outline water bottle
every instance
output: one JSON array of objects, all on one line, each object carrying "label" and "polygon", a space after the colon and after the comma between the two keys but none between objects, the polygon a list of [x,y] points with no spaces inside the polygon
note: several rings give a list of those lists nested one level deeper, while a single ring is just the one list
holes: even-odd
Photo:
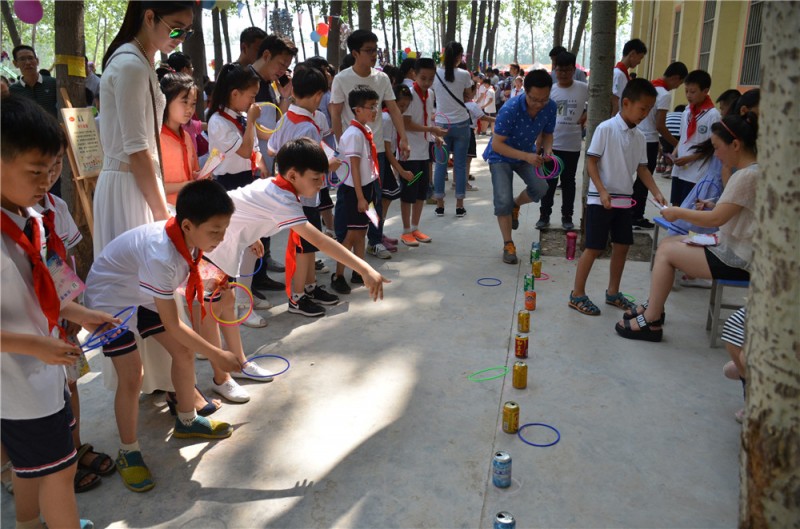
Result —
[{"label": "water bottle", "polygon": [[577,239],[577,232],[571,231],[566,233],[566,260],[574,260],[576,251]]}]

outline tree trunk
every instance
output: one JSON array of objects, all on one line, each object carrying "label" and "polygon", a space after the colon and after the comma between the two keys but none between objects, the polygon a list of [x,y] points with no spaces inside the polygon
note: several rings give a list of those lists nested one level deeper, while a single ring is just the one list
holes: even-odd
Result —
[{"label": "tree trunk", "polygon": [[458,15],[458,2],[447,2],[447,14],[445,38],[445,42],[455,41],[456,37],[456,30]]},{"label": "tree trunk", "polygon": [[[554,19],[553,47],[560,46],[562,45],[563,41],[566,19],[567,10],[569,6],[569,0],[556,0],[556,11]],[[613,23],[616,25],[616,18]],[[616,2],[614,2],[615,6]]]},{"label": "tree trunk", "polygon": [[533,19],[533,15],[531,14],[528,21],[529,26],[531,33],[531,63],[534,64],[536,63],[535,55],[536,57],[535,46],[534,23]]},{"label": "tree trunk", "polygon": [[31,36],[29,41],[29,45],[35,49],[36,43],[37,24],[32,24],[31,27]]},{"label": "tree trunk", "polygon": [[[183,51],[192,58],[193,70],[193,77],[195,84],[199,87],[204,87],[204,79],[207,75],[208,71],[202,20],[202,8],[199,4],[195,4],[192,9],[193,13],[193,22],[192,27],[194,34],[191,38],[186,40],[182,46]],[[205,103],[202,97],[198,97],[196,105],[196,114],[202,120],[204,120]]]},{"label": "tree trunk", "polygon": [[488,55],[492,45],[492,29],[493,9],[495,0],[490,0],[487,7],[487,17],[485,31],[485,44],[482,56],[483,65],[482,70],[486,69],[488,66]]},{"label": "tree trunk", "polygon": [[433,45],[434,49],[440,49],[444,47],[443,43],[439,42],[437,47],[437,32],[436,5],[433,1],[431,4],[432,26],[432,33]]},{"label": "tree trunk", "polygon": [[228,26],[227,10],[223,10],[221,13],[221,24],[225,47],[227,63],[233,63],[232,57]]},{"label": "tree trunk", "polygon": [[800,347],[797,336],[797,310],[800,297],[800,226],[797,221],[800,205],[797,184],[800,174],[794,137],[800,124],[800,117],[794,106],[800,97],[798,83],[783,72],[797,70],[800,66],[800,49],[796,37],[800,8],[796,2],[768,2],[763,4],[761,40],[762,98],[759,141],[759,160],[764,176],[758,183],[755,205],[757,219],[746,325],[746,413],[743,427],[740,475],[740,509],[739,528],[800,527],[800,483],[798,476],[800,460]]},{"label": "tree trunk", "polygon": [[[85,56],[84,10],[84,1],[55,2],[54,14],[55,28],[55,51],[56,55]],[[60,88],[65,88],[74,107],[85,107],[85,77],[69,75],[67,64],[56,64],[54,73],[59,87],[59,103],[62,108],[66,106],[61,96]],[[75,216],[84,237],[80,244],[72,251],[76,261],[78,275],[82,278],[86,277],[93,260],[93,244],[90,230],[86,223],[86,217],[79,218]],[[79,201],[70,163],[65,159],[61,177],[61,187],[62,197],[72,212],[80,211]]]},{"label": "tree trunk", "polygon": [[466,61],[470,70],[473,70],[473,60],[475,44],[475,37],[477,17],[478,8],[478,4],[477,0],[472,0],[471,2],[470,25],[466,53]]},{"label": "tree trunk", "polygon": [[573,37],[574,21],[574,16],[575,4],[574,0],[569,0],[569,36],[567,40],[567,44],[568,43],[572,42]]},{"label": "tree trunk", "polygon": [[419,48],[417,42],[415,29],[414,22],[414,18],[413,15],[410,19],[412,32],[412,38],[414,45],[414,50],[419,53]]},{"label": "tree trunk", "polygon": [[[307,58],[304,42],[304,38],[301,20],[302,18],[302,5],[300,1],[296,0],[295,4],[296,8],[297,18],[298,18],[297,23],[301,46],[300,47],[302,51],[304,62]],[[315,30],[315,26],[314,21],[312,15],[310,22],[313,32]]]},{"label": "tree trunk", "polygon": [[[309,13],[310,21],[313,30],[316,28],[315,19],[314,19],[312,3],[310,2],[307,4]],[[320,56],[319,47],[319,43],[314,41],[314,50],[315,56]],[[300,1],[298,0],[298,12],[300,11],[301,7]],[[301,37],[302,41],[302,29],[300,29]],[[329,34],[329,40],[330,38],[330,32]]]},{"label": "tree trunk", "polygon": [[495,60],[495,54],[497,38],[498,34],[499,18],[501,6],[500,0],[495,0],[494,5],[494,11],[493,22],[491,32],[489,52],[487,57],[490,64],[494,64]]},{"label": "tree trunk", "polygon": [[383,0],[379,0],[378,4],[379,14],[380,21],[384,38],[385,51],[385,55],[389,61],[390,64],[395,64],[396,61],[391,52],[391,48],[389,44],[387,31],[386,29],[385,10]]},{"label": "tree trunk", "polygon": [[14,16],[12,16],[12,12],[8,0],[3,0],[0,4],[0,10],[1,8],[4,22],[7,28],[14,47],[19,46],[21,43],[20,37],[16,25]]},{"label": "tree trunk", "polygon": [[[617,6],[617,1],[604,1],[595,3],[592,10],[591,61],[591,75],[589,79],[589,98],[587,126],[586,149],[588,151],[594,131],[599,124],[608,119],[611,109],[611,102],[613,69],[615,62]],[[581,249],[585,243],[585,223],[586,197],[589,185],[588,164],[584,164],[581,198],[582,202],[581,237]]]},{"label": "tree trunk", "polygon": [[328,62],[338,69],[341,62],[340,55],[340,33],[341,19],[343,4],[342,0],[332,0],[330,3],[330,18],[329,37],[327,51],[327,58]]},{"label": "tree trunk", "polygon": [[591,9],[591,4],[590,0],[583,0],[581,3],[581,9],[576,30],[570,51],[573,54],[577,56],[580,46],[582,40],[584,35],[586,23]]},{"label": "tree trunk", "polygon": [[519,38],[520,16],[520,0],[515,0],[514,7],[515,30],[514,45],[513,62],[518,63]]},{"label": "tree trunk", "polygon": [[[249,0],[246,0],[245,4],[247,9],[248,16],[250,21],[251,27],[255,26],[255,24],[253,19],[251,10],[249,2]],[[265,19],[268,20],[268,18],[266,15],[266,1],[265,3]]]},{"label": "tree trunk", "polygon": [[[292,42],[295,42],[294,33],[294,26],[293,22],[290,26],[291,30],[291,34],[286,36],[291,38]],[[291,16],[291,12],[289,9],[288,0],[284,0],[284,8],[289,15]]]},{"label": "tree trunk", "polygon": [[357,9],[358,11],[358,27],[363,30],[372,31],[372,22],[371,1],[359,1]]},{"label": "tree trunk", "polygon": [[354,30],[358,28],[355,26],[353,10],[353,0],[349,0],[347,3],[348,18],[348,22],[352,30]]},{"label": "tree trunk", "polygon": [[213,49],[214,51],[214,76],[216,80],[223,65],[222,46],[220,30],[219,9],[215,6],[212,10]]},{"label": "tree trunk", "polygon": [[476,33],[475,51],[473,55],[473,59],[472,70],[480,67],[484,29],[484,25],[486,20],[486,10],[487,0],[479,0],[480,7],[479,8],[478,23]]},{"label": "tree trunk", "polygon": [[445,46],[448,41],[446,33],[446,21],[447,1],[443,0],[438,3],[439,8],[437,13],[439,30],[440,40]]},{"label": "tree trunk", "polygon": [[[402,45],[402,41],[400,21],[400,10],[399,1],[395,0],[393,3],[393,22],[395,26],[396,49],[392,51],[396,54],[400,54],[398,53],[403,49]],[[400,62],[398,59],[398,65]]]}]

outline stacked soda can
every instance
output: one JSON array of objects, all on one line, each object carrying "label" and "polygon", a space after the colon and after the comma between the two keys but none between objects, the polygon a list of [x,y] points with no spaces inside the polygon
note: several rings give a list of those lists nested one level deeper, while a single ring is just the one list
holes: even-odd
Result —
[{"label": "stacked soda can", "polygon": [[496,514],[493,524],[493,529],[515,529],[516,525],[516,521],[511,513],[503,511]]}]

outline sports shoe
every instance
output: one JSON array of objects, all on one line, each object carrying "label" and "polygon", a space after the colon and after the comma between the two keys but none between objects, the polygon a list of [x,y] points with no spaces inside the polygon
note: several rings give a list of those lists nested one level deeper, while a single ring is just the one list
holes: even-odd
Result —
[{"label": "sports shoe", "polygon": [[317,285],[312,292],[306,294],[316,303],[322,305],[336,305],[339,301],[339,297],[334,294],[329,293],[324,286]]},{"label": "sports shoe", "polygon": [[285,284],[278,281],[274,280],[267,276],[265,277],[252,280],[252,288],[257,290],[278,291],[282,291],[286,288]]},{"label": "sports shoe", "polygon": [[250,401],[250,396],[247,391],[231,378],[229,378],[221,384],[216,384],[212,377],[212,390],[229,401],[237,403],[244,403]]},{"label": "sports shoe", "polygon": [[364,283],[362,276],[358,273],[354,271],[352,273],[350,282],[355,285],[363,285]]},{"label": "sports shoe", "polygon": [[454,215],[458,218],[463,218],[465,215],[466,217],[467,210],[464,208],[456,208],[456,215]]},{"label": "sports shoe", "polygon": [[571,217],[564,216],[563,218],[562,216],[562,228],[567,231],[575,230],[574,229],[574,225]]},{"label": "sports shoe", "polygon": [[275,260],[271,257],[268,257],[266,261],[266,266],[268,271],[276,272],[281,273],[285,272],[285,265]]},{"label": "sports shoe", "polygon": [[432,238],[424,233],[417,229],[417,230],[412,231],[411,235],[419,242],[424,243],[430,243],[432,240]]},{"label": "sports shoe", "polygon": [[324,273],[329,272],[329,268],[325,265],[324,261],[320,259],[315,261],[315,271],[320,273]]},{"label": "sports shoe", "polygon": [[335,291],[340,294],[350,294],[351,288],[343,276],[338,276],[335,272],[331,276],[331,288]]},{"label": "sports shoe", "polygon": [[[249,316],[241,323],[245,326],[252,328],[262,328],[267,326],[268,322],[262,317],[254,311],[249,314]],[[241,309],[247,310],[247,306],[239,308]]]},{"label": "sports shoe", "polygon": [[304,294],[296,301],[290,298],[288,305],[288,312],[302,315],[310,317],[316,317],[325,315],[325,309],[311,300],[309,296]]},{"label": "sports shoe", "polygon": [[267,383],[273,381],[272,373],[256,364],[251,363],[247,363],[243,371],[236,371],[229,373],[233,378],[251,380],[253,381]]},{"label": "sports shoe", "polygon": [[401,235],[401,241],[407,246],[415,247],[419,246],[419,242],[412,233],[405,233]]},{"label": "sports shoe", "polygon": [[655,224],[644,218],[640,219],[636,219],[632,221],[633,229],[642,230],[647,230],[655,228]]},{"label": "sports shoe", "polygon": [[230,437],[233,432],[233,427],[228,423],[220,421],[209,419],[205,417],[197,416],[190,425],[186,425],[177,417],[173,433],[173,437],[180,438],[193,438],[222,439]]},{"label": "sports shoe", "polygon": [[516,253],[516,249],[513,242],[509,241],[510,242],[505,243],[503,250],[503,262],[510,264],[518,264],[518,259]]},{"label": "sports shoe", "polygon": [[140,451],[127,451],[119,450],[115,465],[123,480],[125,487],[134,492],[145,492],[152,489],[155,484],[148,468],[144,462]]},{"label": "sports shoe", "polygon": [[688,276],[684,275],[679,281],[680,286],[684,287],[695,288],[699,288],[710,289],[712,286],[712,280],[708,279],[698,278],[689,278]]},{"label": "sports shoe", "polygon": [[520,206],[516,205],[513,208],[511,216],[512,218],[512,230],[517,230],[519,227],[519,222]]},{"label": "sports shoe", "polygon": [[[254,296],[254,304],[253,306],[254,310],[270,310],[273,306],[271,302],[265,298],[264,299],[256,298]],[[246,304],[243,308],[247,310]]]},{"label": "sports shoe", "polygon": [[435,208],[434,212],[437,217],[443,217],[444,215],[444,208],[442,207],[439,207]]},{"label": "sports shoe", "polygon": [[545,215],[539,217],[539,219],[535,225],[536,230],[537,229],[542,229],[548,227],[550,224],[550,220],[549,216],[543,216]]},{"label": "sports shoe", "polygon": [[379,243],[375,245],[368,245],[367,248],[368,253],[380,259],[391,259],[391,254],[382,243]]}]

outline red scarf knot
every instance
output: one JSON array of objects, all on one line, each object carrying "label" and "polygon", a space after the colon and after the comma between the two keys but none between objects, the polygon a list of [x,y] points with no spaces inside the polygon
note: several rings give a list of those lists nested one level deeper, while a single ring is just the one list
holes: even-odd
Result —
[{"label": "red scarf knot", "polygon": [[205,317],[206,311],[204,305],[203,294],[204,290],[201,276],[199,272],[198,264],[204,253],[200,250],[197,251],[197,257],[193,259],[187,245],[180,225],[175,217],[172,217],[166,221],[165,230],[170,239],[178,252],[184,259],[189,266],[189,274],[186,287],[185,292],[190,318],[193,318],[193,300],[197,300],[201,308],[201,319]]}]

